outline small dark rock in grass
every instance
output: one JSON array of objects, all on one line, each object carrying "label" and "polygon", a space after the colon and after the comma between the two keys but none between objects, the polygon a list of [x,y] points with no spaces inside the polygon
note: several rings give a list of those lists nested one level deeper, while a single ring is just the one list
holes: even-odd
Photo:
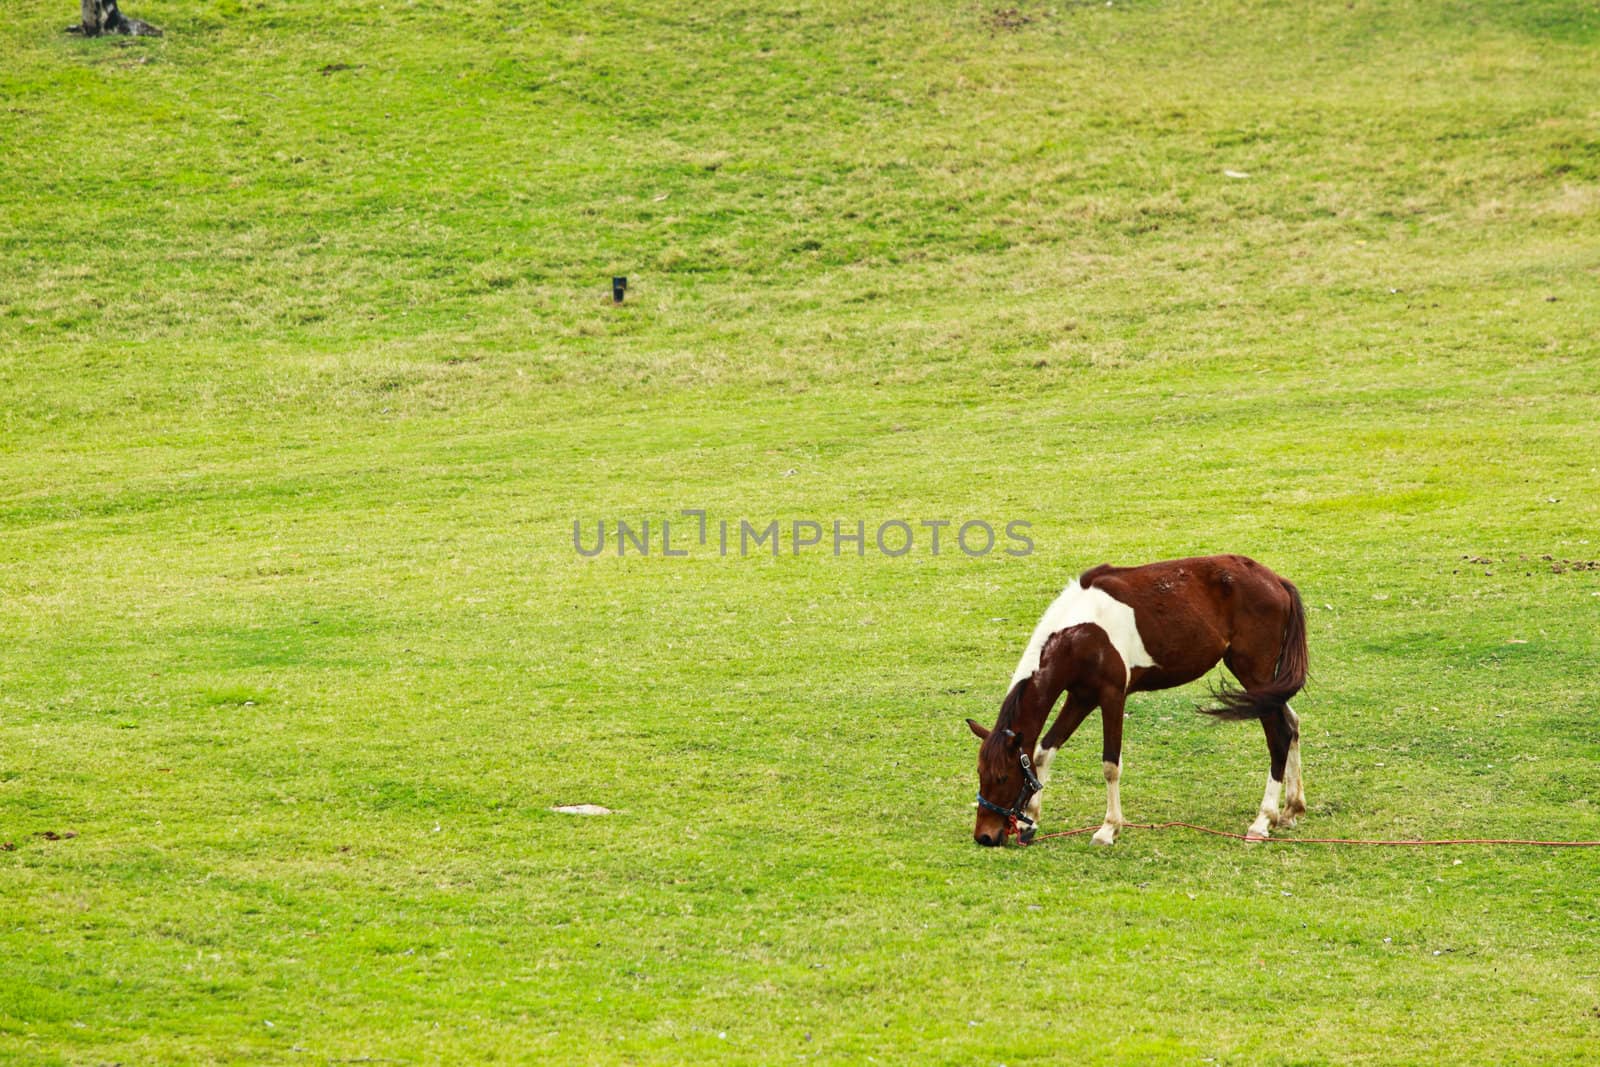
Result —
[{"label": "small dark rock in grass", "polygon": [[994,9],[984,21],[991,29],[1015,31],[1026,25],[1030,24],[1035,20],[1030,16],[1025,14],[1016,8]]}]

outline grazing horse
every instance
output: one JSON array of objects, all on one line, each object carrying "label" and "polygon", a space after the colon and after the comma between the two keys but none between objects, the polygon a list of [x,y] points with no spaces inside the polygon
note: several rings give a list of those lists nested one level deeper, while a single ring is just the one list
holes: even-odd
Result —
[{"label": "grazing horse", "polygon": [[[1130,693],[1171,688],[1200,678],[1221,660],[1243,687],[1218,686],[1216,707],[1200,709],[1225,720],[1259,719],[1264,726],[1270,759],[1266,790],[1248,835],[1265,838],[1271,825],[1290,826],[1305,809],[1299,750],[1299,719],[1287,702],[1303,687],[1308,672],[1304,609],[1296,586],[1255,561],[1239,555],[1220,555],[1159,562],[1135,567],[1096,566],[1068,585],[1039,621],[1017,667],[993,730],[966,720],[980,740],[978,813],[973,837],[979,845],[999,845],[1018,828],[1024,844],[1032,838],[1040,807],[1039,795],[1056,752],[1097,706],[1101,709],[1107,812],[1093,842],[1110,846],[1124,821],[1120,804],[1121,747],[1125,700]],[[1067,698],[1048,734],[1042,731],[1052,709],[1063,692]]]}]

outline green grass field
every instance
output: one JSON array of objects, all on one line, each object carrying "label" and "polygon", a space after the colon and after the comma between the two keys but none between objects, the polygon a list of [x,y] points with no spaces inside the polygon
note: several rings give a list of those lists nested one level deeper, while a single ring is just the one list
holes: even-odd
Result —
[{"label": "green grass field", "polygon": [[[971,844],[976,745],[961,719],[991,720],[1037,614],[1088,565],[1224,551],[1248,553],[1300,584],[1309,610],[1313,685],[1299,698],[1310,813],[1288,836],[1600,838],[1600,377],[1600,4],[1571,2],[731,4],[123,0],[168,35],[134,41],[66,37],[75,3],[14,0],[0,26],[0,845],[0,1061],[8,1065],[245,1063],[1592,1064],[1600,1047],[1600,851],[1262,846],[1132,829],[1110,850],[1073,837],[998,852]],[[1131,700],[1122,799],[1129,820],[1183,819],[1241,832],[1255,812],[1267,756],[1260,729],[1195,716],[1195,687]],[[790,521],[1030,521],[1032,555],[789,551]],[[1044,830],[1095,824],[1104,810],[1096,720],[1057,759]],[[782,553],[661,555],[660,521],[687,543],[681,509],[786,528]],[[574,521],[653,527],[651,555],[574,552]],[[603,819],[552,813],[579,802],[616,809]]]}]

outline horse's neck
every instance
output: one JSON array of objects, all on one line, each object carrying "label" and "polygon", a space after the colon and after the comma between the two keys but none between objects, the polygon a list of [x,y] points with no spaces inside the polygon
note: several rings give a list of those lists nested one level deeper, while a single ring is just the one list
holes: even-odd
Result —
[{"label": "horse's neck", "polygon": [[1044,691],[1034,686],[1030,686],[1029,690],[1021,702],[1017,712],[1014,728],[1028,752],[1036,747],[1043,732],[1046,719],[1053,700],[1046,700]]}]

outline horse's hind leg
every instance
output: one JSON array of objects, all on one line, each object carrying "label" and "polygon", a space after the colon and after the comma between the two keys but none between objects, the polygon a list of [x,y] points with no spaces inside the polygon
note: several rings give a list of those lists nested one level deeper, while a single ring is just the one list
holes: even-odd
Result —
[{"label": "horse's hind leg", "polygon": [[[1270,759],[1269,771],[1262,801],[1257,816],[1248,829],[1248,836],[1267,837],[1270,827],[1285,823],[1285,811],[1280,809],[1280,797],[1283,792],[1291,747],[1291,729],[1286,706],[1263,716],[1262,723],[1266,734]],[[1287,819],[1292,825],[1292,815]]]},{"label": "horse's hind leg", "polygon": [[[1284,825],[1286,813],[1293,810],[1293,797],[1297,796],[1298,785],[1286,792],[1285,787],[1291,750],[1295,757],[1296,777],[1298,781],[1298,747],[1291,744],[1298,737],[1297,720],[1285,704],[1267,711],[1261,718],[1269,750],[1270,763],[1264,793],[1256,818],[1249,826],[1247,834],[1252,837],[1267,837],[1272,826]],[[1274,660],[1266,656],[1246,655],[1237,644],[1224,657],[1225,664],[1248,692],[1257,692],[1270,683],[1273,673]],[[1245,647],[1265,648],[1270,646],[1263,640],[1258,640]],[[1280,799],[1288,799],[1288,809],[1280,808]]]},{"label": "horse's hind leg", "polygon": [[1297,817],[1306,811],[1299,739],[1299,718],[1289,705],[1285,703],[1284,714],[1289,737],[1289,745],[1286,759],[1284,784],[1285,790],[1284,804],[1280,819],[1280,825],[1293,826]]}]

